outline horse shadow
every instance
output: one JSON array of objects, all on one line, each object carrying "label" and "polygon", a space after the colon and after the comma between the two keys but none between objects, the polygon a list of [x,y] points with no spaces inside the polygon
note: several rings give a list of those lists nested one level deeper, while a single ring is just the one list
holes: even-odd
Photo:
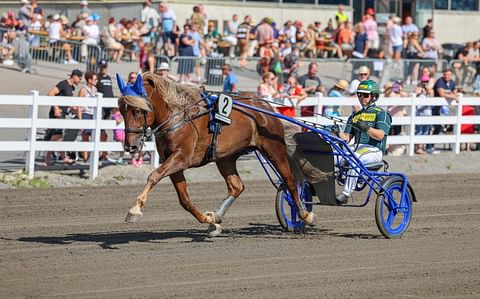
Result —
[{"label": "horse shadow", "polygon": [[90,233],[68,234],[64,236],[46,236],[26,237],[18,238],[17,241],[24,242],[49,244],[52,245],[68,245],[74,243],[79,243],[83,242],[88,243],[96,243],[103,249],[119,249],[118,246],[132,242],[149,243],[160,243],[163,241],[180,238],[187,238],[182,242],[193,242],[212,241],[206,237],[205,230],[176,230],[174,231],[157,232],[147,231],[110,232],[94,233]]},{"label": "horse shadow", "polygon": [[40,243],[52,245],[69,245],[75,243],[94,243],[103,249],[109,249],[114,250],[119,249],[120,245],[128,244],[132,242],[147,243],[162,243],[169,240],[182,239],[178,242],[213,242],[217,239],[251,238],[266,239],[297,239],[306,238],[317,239],[327,237],[335,237],[359,239],[377,239],[381,236],[365,233],[341,233],[335,232],[329,229],[319,228],[305,228],[299,229],[293,232],[288,232],[282,229],[279,225],[275,225],[263,223],[249,223],[249,226],[230,229],[224,229],[221,235],[215,238],[208,238],[206,231],[198,229],[165,231],[156,232],[152,231],[134,231],[112,232],[88,233],[68,234],[64,236],[46,236],[24,237],[18,238],[16,241],[34,243]]}]

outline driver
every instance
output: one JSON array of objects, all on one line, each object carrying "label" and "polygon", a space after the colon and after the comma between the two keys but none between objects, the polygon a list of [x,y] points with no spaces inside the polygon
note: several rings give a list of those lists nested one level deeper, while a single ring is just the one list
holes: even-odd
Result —
[{"label": "driver", "polygon": [[[348,143],[353,138],[355,138],[355,144],[352,149],[357,157],[363,164],[367,164],[382,161],[385,149],[387,137],[391,125],[392,119],[389,113],[375,105],[376,100],[379,98],[380,92],[376,82],[372,80],[367,80],[360,82],[356,92],[359,101],[362,107],[360,111],[354,112],[348,119],[344,133],[340,133],[340,137]],[[343,192],[335,198],[339,204],[345,204],[348,200],[355,188],[360,170],[359,168],[351,168],[347,173],[347,177]]]}]

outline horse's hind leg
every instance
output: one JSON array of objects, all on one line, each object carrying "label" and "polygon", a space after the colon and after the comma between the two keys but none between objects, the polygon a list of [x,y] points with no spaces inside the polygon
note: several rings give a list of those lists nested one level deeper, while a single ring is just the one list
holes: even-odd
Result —
[{"label": "horse's hind leg", "polygon": [[280,144],[274,141],[266,139],[263,143],[261,147],[261,151],[272,164],[282,177],[288,191],[291,193],[297,209],[298,213],[302,220],[304,220],[307,225],[312,226],[316,225],[316,216],[313,212],[309,212],[304,209],[300,201],[297,190],[295,177],[293,175],[288,162],[288,158],[286,148],[284,144]]},{"label": "horse's hind leg", "polygon": [[208,232],[208,236],[213,237],[219,235],[221,232],[221,227],[218,223],[222,223],[224,217],[229,209],[244,190],[244,185],[238,173],[236,166],[236,158],[231,157],[222,159],[216,161],[217,166],[221,174],[224,178],[226,182],[228,190],[228,195],[213,212],[207,212],[205,213],[213,218],[214,222],[209,225]]}]

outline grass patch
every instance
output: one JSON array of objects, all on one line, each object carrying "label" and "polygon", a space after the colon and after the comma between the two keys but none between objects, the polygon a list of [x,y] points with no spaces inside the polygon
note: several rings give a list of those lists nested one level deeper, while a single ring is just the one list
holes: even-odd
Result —
[{"label": "grass patch", "polygon": [[8,173],[0,174],[0,182],[13,187],[20,188],[29,188],[27,187],[36,188],[48,188],[51,186],[46,179],[46,177],[34,177],[31,181],[25,171],[18,171],[20,172]]}]

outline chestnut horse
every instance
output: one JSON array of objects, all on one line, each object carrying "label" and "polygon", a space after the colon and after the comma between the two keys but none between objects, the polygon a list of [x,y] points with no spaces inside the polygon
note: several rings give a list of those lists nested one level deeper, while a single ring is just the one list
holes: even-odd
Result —
[{"label": "chestnut horse", "polygon": [[[222,126],[216,139],[209,130],[210,121],[209,117],[210,111],[204,100],[205,96],[201,88],[189,85],[179,84],[151,73],[145,73],[143,78],[139,75],[136,82],[127,86],[117,73],[117,80],[122,96],[117,100],[125,122],[126,134],[124,147],[127,152],[134,154],[140,151],[146,136],[150,131],[155,137],[157,150],[163,162],[160,167],[150,173],[143,191],[136,199],[135,204],[128,212],[126,222],[133,222],[143,215],[142,211],[147,201],[147,196],[151,189],[164,177],[170,176],[179,198],[180,204],[200,222],[209,224],[208,232],[210,236],[218,235],[221,231],[220,225],[228,209],[244,190],[244,185],[237,171],[236,162],[240,156],[253,150],[257,150],[271,162],[281,176],[286,188],[293,196],[300,217],[309,225],[315,225],[316,215],[305,210],[299,200],[297,192],[295,176],[292,174],[287,155],[284,126],[281,120],[272,116],[234,105],[230,115],[231,124]],[[213,212],[200,212],[190,200],[183,171],[189,168],[202,166],[214,161],[226,182],[228,190],[227,196]],[[270,105],[258,98],[231,96],[243,103],[266,110],[273,111]]]}]

